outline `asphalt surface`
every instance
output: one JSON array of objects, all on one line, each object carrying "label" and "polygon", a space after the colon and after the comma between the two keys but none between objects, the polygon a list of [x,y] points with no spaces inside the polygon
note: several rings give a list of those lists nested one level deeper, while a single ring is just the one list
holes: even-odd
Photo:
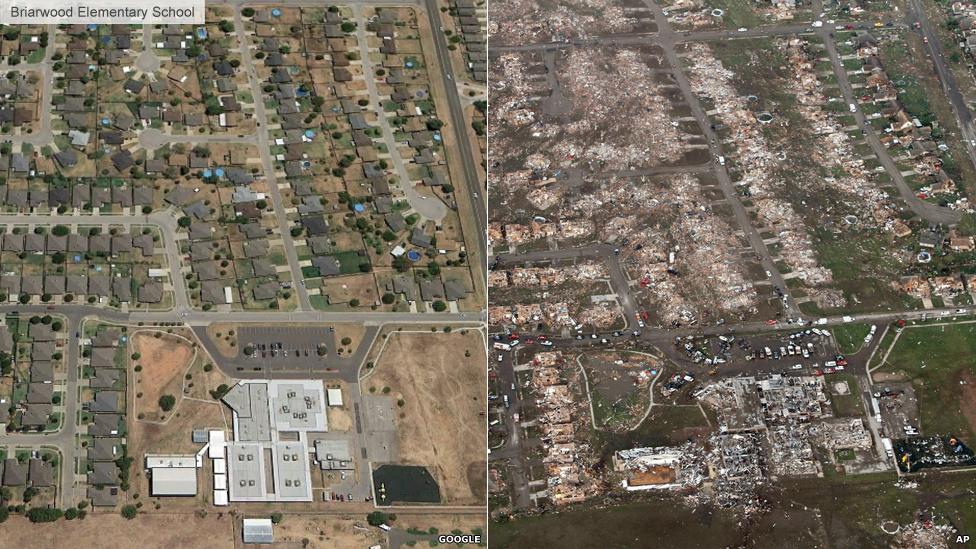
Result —
[{"label": "asphalt surface", "polygon": [[976,130],[973,125],[973,114],[960,91],[954,75],[947,65],[940,40],[933,23],[926,17],[921,0],[909,0],[909,12],[907,18],[908,24],[919,23],[923,37],[927,39],[925,46],[944,92],[949,101],[962,135],[963,143],[968,153],[970,162],[976,165]]},{"label": "asphalt surface", "polygon": [[[444,34],[438,30],[441,26],[439,6],[437,0],[424,0],[425,9],[435,44],[435,54],[440,67],[440,71],[449,106],[452,129],[460,154],[465,181],[463,187],[466,191],[474,212],[478,229],[477,242],[480,258],[487,258],[487,195],[481,187],[479,175],[480,166],[473,157],[468,141],[464,112],[453,75],[450,55]],[[483,279],[487,277],[483,260],[480,273]]]},{"label": "asphalt surface", "polygon": [[234,9],[234,26],[237,36],[243,65],[247,73],[255,110],[257,146],[261,155],[262,167],[278,224],[292,278],[292,286],[296,291],[299,309],[305,311],[313,311],[305,285],[293,239],[290,233],[291,223],[288,221],[278,185],[275,166],[270,151],[271,146],[268,135],[269,127],[266,109],[263,99],[262,81],[258,78],[251,52],[250,36],[246,31],[240,9]]},{"label": "asphalt surface", "polygon": [[[392,163],[397,174],[399,185],[411,207],[424,218],[433,220],[439,223],[446,215],[448,208],[440,199],[435,196],[427,197],[420,194],[415,188],[399,150],[395,137],[378,92],[375,79],[366,77],[366,84],[371,106],[375,109],[385,145],[390,154]],[[356,34],[363,66],[363,73],[367,75],[375,74],[370,55],[370,51],[366,28],[367,20],[363,5],[354,8],[357,25]]]}]

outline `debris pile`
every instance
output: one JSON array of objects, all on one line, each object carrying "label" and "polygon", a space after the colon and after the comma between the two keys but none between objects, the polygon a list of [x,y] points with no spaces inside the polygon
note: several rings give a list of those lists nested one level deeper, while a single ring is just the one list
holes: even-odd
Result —
[{"label": "debris pile", "polygon": [[832,281],[832,272],[819,265],[803,220],[790,203],[781,197],[784,183],[776,178],[774,168],[779,162],[764,136],[762,124],[748,105],[749,99],[738,94],[732,83],[734,73],[724,67],[706,44],[689,44],[689,76],[692,87],[697,94],[711,100],[721,121],[732,130],[732,136],[728,143],[734,150],[734,155],[741,173],[741,180],[738,184],[745,187],[754,198],[755,210],[760,220],[776,232],[783,259],[795,274],[809,286],[825,285]]},{"label": "debris pile", "polygon": [[588,466],[583,455],[589,448],[585,443],[576,443],[574,422],[574,400],[565,376],[576,369],[566,371],[566,359],[558,351],[538,354],[533,361],[535,365],[531,382],[534,392],[540,396],[535,400],[539,410],[538,421],[545,454],[543,461],[547,474],[548,497],[557,506],[583,501],[594,493],[594,480],[590,477]]},{"label": "debris pile", "polygon": [[659,490],[673,490],[695,488],[699,487],[708,474],[703,449],[700,443],[688,442],[681,446],[675,447],[649,447],[621,450],[615,453],[612,459],[614,470],[624,476],[621,485],[627,491]]},{"label": "debris pile", "polygon": [[633,31],[638,22],[622,5],[604,0],[562,0],[555,3],[532,0],[499,0],[491,4],[492,15],[488,23],[489,40],[496,45],[507,45],[575,40],[613,33],[624,33]]}]

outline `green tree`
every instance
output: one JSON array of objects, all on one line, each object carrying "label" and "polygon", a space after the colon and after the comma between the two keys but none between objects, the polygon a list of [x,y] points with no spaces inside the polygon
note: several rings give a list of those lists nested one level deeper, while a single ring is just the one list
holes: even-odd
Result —
[{"label": "green tree", "polygon": [[379,527],[387,522],[388,518],[386,514],[380,511],[375,511],[367,514],[367,520],[368,524],[375,527]]},{"label": "green tree", "polygon": [[59,509],[48,507],[35,507],[27,511],[27,518],[33,523],[53,522],[59,519],[63,514],[61,510]]},{"label": "green tree", "polygon": [[442,312],[446,310],[448,306],[442,301],[438,300],[433,302],[432,307],[435,312]]},{"label": "green tree", "polygon": [[176,403],[176,398],[172,395],[166,394],[159,397],[159,406],[163,411],[167,412],[172,410]]},{"label": "green tree", "polygon": [[130,504],[124,506],[121,510],[121,515],[128,520],[130,520],[136,517],[138,513],[138,508],[134,505]]}]

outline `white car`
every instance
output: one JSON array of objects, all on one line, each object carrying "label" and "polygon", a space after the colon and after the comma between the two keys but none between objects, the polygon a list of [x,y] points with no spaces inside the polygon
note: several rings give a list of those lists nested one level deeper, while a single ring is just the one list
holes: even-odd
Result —
[{"label": "white car", "polygon": [[850,103],[849,105],[849,109],[851,113],[855,113],[857,112],[857,108],[855,104],[854,103]]},{"label": "white car", "polygon": [[748,31],[748,29],[744,27],[740,27],[742,28],[738,28],[738,32],[744,32]]},{"label": "white car", "polygon": [[553,345],[552,341],[545,340],[540,342],[540,345],[548,347],[553,346]]},{"label": "white car", "polygon": [[800,364],[796,364],[791,367],[792,370],[800,370],[804,367]]}]

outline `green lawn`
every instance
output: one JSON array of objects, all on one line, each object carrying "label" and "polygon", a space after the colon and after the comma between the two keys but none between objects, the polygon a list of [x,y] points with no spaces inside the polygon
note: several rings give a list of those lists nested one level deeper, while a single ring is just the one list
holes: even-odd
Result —
[{"label": "green lawn", "polygon": [[830,329],[841,352],[845,354],[852,354],[858,351],[864,344],[864,337],[870,332],[870,326],[863,323],[856,323],[854,324],[845,324],[836,326]]},{"label": "green lawn", "polygon": [[976,432],[964,416],[960,405],[963,387],[960,383],[964,376],[976,377],[976,326],[973,322],[938,326],[910,327],[905,329],[897,341],[889,357],[885,370],[902,373],[911,379],[918,397],[921,417],[921,428],[925,434],[957,434],[970,444],[976,439]]},{"label": "green lawn", "polygon": [[[840,417],[855,417],[864,415],[864,410],[862,402],[859,396],[860,390],[856,375],[845,373],[838,373],[827,378],[828,387],[830,391],[831,406],[835,416]],[[833,384],[841,381],[846,381],[849,389],[849,393],[845,395],[838,395],[833,393]]]},{"label": "green lawn", "polygon": [[849,461],[854,460],[856,456],[853,450],[849,449],[843,449],[835,451],[835,456],[838,461]]}]

